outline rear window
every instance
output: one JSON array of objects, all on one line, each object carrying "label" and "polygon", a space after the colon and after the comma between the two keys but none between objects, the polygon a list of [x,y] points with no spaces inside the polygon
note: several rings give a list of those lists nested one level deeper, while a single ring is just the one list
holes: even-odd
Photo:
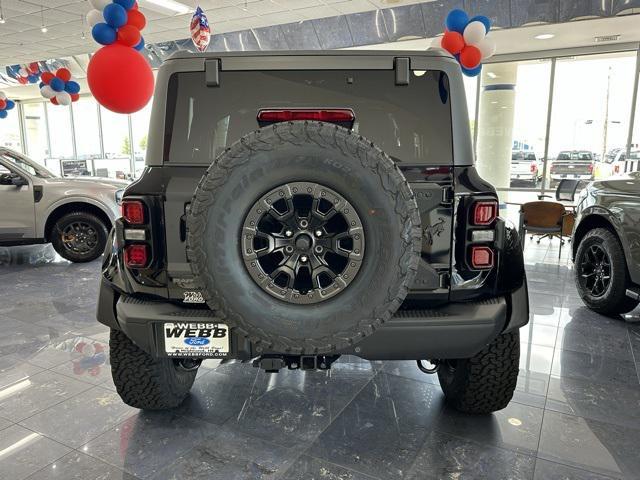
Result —
[{"label": "rear window", "polygon": [[281,108],[351,108],[355,114],[354,131],[372,140],[396,161],[417,164],[449,165],[453,163],[450,98],[448,80],[443,72],[429,71],[420,76],[412,75],[408,86],[395,86],[395,71],[337,71],[312,71],[221,72],[221,87],[206,87],[203,72],[188,72],[175,74],[170,78],[167,109],[165,162],[188,164],[209,164],[227,147],[246,134],[258,128],[257,114],[260,109]]}]

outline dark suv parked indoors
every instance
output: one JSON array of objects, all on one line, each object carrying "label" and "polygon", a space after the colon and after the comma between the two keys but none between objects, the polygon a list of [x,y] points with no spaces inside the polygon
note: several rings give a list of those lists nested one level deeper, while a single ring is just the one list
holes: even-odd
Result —
[{"label": "dark suv parked indoors", "polygon": [[573,238],[573,249],[576,283],[580,296],[587,306],[601,314],[614,315],[631,312],[640,302],[640,172],[633,172],[626,175],[591,183],[582,191],[577,203],[577,215]]},{"label": "dark suv parked indoors", "polygon": [[254,365],[273,373],[281,369],[328,369],[344,353],[371,360],[416,360],[423,371],[437,374],[448,402],[464,412],[485,413],[504,408],[512,397],[518,374],[519,328],[528,322],[528,298],[521,247],[514,227],[499,217],[496,191],[474,169],[464,88],[460,68],[454,59],[440,52],[337,52],[176,54],[163,63],[158,75],[144,173],[123,193],[123,217],[116,221],[105,253],[97,319],[111,328],[111,364],[117,391],[127,404],[144,409],[172,408],[186,398],[202,358],[253,360]]}]

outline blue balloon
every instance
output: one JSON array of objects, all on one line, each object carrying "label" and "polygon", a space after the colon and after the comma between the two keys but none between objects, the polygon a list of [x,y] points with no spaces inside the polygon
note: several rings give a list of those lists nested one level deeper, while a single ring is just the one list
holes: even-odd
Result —
[{"label": "blue balloon", "polygon": [[457,32],[461,34],[463,33],[465,28],[469,22],[469,18],[465,11],[458,9],[454,9],[449,12],[446,18],[445,25],[448,30]]},{"label": "blue balloon", "polygon": [[139,51],[141,51],[145,46],[144,38],[141,35],[141,39],[140,42],[133,48]]},{"label": "blue balloon", "polygon": [[480,74],[482,69],[482,64],[481,64],[476,67],[472,69],[468,69],[464,67],[461,64],[462,73],[467,76],[470,77],[474,77]]},{"label": "blue balloon", "polygon": [[2,119],[6,118],[8,114],[6,110],[0,110],[0,119]]},{"label": "blue balloon", "polygon": [[49,84],[49,85],[54,91],[58,92],[62,92],[64,89],[64,81],[57,77],[53,77],[55,78],[52,78]]},{"label": "blue balloon", "polygon": [[120,5],[116,3],[111,3],[106,6],[103,11],[103,16],[107,24],[114,28],[119,28],[123,26],[127,23],[128,17],[126,10]]},{"label": "blue balloon", "polygon": [[117,37],[117,33],[115,29],[105,23],[99,23],[94,25],[91,32],[93,37],[96,42],[105,45],[111,45],[116,41]]},{"label": "blue balloon", "polygon": [[80,86],[77,82],[73,81],[67,81],[65,85],[64,89],[67,93],[71,94],[75,94],[80,92]]},{"label": "blue balloon", "polygon": [[131,10],[135,4],[135,0],[113,0],[113,2],[120,5],[126,10]]},{"label": "blue balloon", "polygon": [[32,74],[28,76],[28,82],[32,84],[37,82],[39,77],[37,76],[39,75]]},{"label": "blue balloon", "polygon": [[14,108],[15,106],[15,102],[12,100],[7,99],[6,101],[6,105],[5,109],[8,110],[10,110]]},{"label": "blue balloon", "polygon": [[489,18],[483,15],[477,15],[470,19],[469,22],[477,21],[482,22],[485,26],[486,33],[490,33],[489,32],[491,28],[491,22]]}]

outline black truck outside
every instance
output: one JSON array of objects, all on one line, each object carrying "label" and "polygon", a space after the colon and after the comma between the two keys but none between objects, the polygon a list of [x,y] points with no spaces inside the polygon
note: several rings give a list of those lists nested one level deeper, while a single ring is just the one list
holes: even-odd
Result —
[{"label": "black truck outside", "polygon": [[144,173],[123,193],[123,216],[115,222],[105,253],[97,319],[111,329],[111,365],[117,390],[127,404],[146,409],[170,408],[180,403],[188,393],[202,358],[253,360],[255,366],[275,372],[281,369],[327,369],[343,354],[374,360],[416,360],[421,371],[437,373],[448,402],[464,412],[484,413],[504,408],[512,396],[518,376],[519,328],[528,322],[528,301],[522,252],[515,228],[498,216],[498,199],[494,187],[479,177],[474,166],[461,70],[453,58],[436,51],[418,52],[305,52],[174,55],[159,70]]}]

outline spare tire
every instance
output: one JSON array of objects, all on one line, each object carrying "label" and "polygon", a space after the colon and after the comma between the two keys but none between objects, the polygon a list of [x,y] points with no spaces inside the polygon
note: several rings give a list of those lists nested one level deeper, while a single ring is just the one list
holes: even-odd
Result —
[{"label": "spare tire", "polygon": [[253,342],[257,353],[320,354],[335,352],[355,344],[388,320],[400,306],[416,273],[421,243],[420,217],[414,196],[405,178],[393,161],[373,143],[345,128],[325,123],[308,121],[275,124],[246,135],[218,157],[205,173],[195,191],[187,218],[187,257],[207,304],[241,335]]}]

